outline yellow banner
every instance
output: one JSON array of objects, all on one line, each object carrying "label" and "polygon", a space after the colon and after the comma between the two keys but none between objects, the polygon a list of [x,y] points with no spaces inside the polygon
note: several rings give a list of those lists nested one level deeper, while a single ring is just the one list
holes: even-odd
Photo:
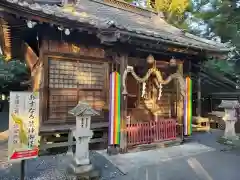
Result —
[{"label": "yellow banner", "polygon": [[39,130],[39,92],[10,92],[10,97],[9,120],[9,128],[8,151],[8,156],[9,160],[20,160],[34,158],[38,156],[38,148],[39,136],[38,138]]}]

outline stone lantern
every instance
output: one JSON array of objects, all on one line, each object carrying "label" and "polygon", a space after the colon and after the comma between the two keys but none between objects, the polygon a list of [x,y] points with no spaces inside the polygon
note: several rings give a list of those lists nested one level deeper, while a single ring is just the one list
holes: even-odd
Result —
[{"label": "stone lantern", "polygon": [[93,135],[93,133],[91,129],[90,130],[91,121],[91,117],[94,116],[99,115],[99,113],[90,107],[88,103],[84,102],[79,102],[76,107],[69,111],[69,114],[75,115],[76,119],[76,127],[73,131],[73,136],[75,137],[76,141],[76,151],[74,157],[74,161],[70,166],[70,167],[73,171],[76,174],[80,174],[85,173],[92,170],[92,166],[89,159],[89,144],[90,140]]},{"label": "stone lantern", "polygon": [[238,119],[236,109],[240,107],[240,105],[238,101],[236,100],[222,100],[221,104],[219,106],[220,108],[224,108],[225,112],[224,117],[223,115],[223,119],[225,122],[225,127],[224,138],[229,139],[238,139],[238,136],[236,135],[235,128],[235,123],[236,123]]}]

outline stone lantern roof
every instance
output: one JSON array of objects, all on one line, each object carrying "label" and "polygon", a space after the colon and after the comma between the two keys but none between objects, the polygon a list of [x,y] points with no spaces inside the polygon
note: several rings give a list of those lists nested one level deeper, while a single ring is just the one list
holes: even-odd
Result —
[{"label": "stone lantern roof", "polygon": [[217,107],[222,108],[230,109],[235,108],[236,108],[240,107],[240,105],[238,101],[239,100],[222,100],[221,104]]},{"label": "stone lantern roof", "polygon": [[96,116],[100,115],[99,112],[98,112],[91,107],[87,102],[83,102],[79,101],[79,102],[73,109],[68,112],[68,113],[73,115],[74,116]]}]

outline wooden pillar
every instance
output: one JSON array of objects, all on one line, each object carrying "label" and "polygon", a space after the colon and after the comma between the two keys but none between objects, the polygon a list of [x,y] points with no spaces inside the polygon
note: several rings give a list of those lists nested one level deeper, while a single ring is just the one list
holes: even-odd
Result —
[{"label": "wooden pillar", "polygon": [[[180,94],[180,87],[178,82],[177,85],[177,115],[178,123],[181,124],[183,123],[183,118],[182,120],[184,113],[184,109],[183,105],[184,103],[184,99]],[[179,62],[178,67],[178,71],[183,77],[183,66],[182,62]]]},{"label": "wooden pillar", "polygon": [[127,148],[127,137],[125,129],[126,129],[126,125],[127,109],[127,97],[124,97],[122,94],[123,89],[122,84],[122,77],[125,70],[127,66],[128,61],[128,57],[127,54],[119,52],[117,56],[117,53],[112,52],[112,59],[114,63],[112,65],[111,72],[113,71],[117,71],[120,73],[121,77],[121,94],[120,107],[121,111],[120,113],[121,117],[120,136],[120,145],[115,146],[109,146],[108,149],[108,154],[111,155],[118,154],[116,153],[122,152],[126,152]]},{"label": "wooden pillar", "polygon": [[[127,150],[127,138],[126,127],[127,109],[127,100],[128,98],[122,94],[121,95],[121,133],[120,148],[121,152],[126,152]],[[124,53],[122,53],[120,57],[120,67],[121,81],[124,72],[128,64],[128,55]],[[121,92],[123,92],[123,88],[121,83]]]},{"label": "wooden pillar", "polygon": [[199,68],[200,66],[197,79],[197,116],[201,116],[201,104],[202,106],[201,99],[201,79],[200,75],[201,69],[201,64],[199,64]]},{"label": "wooden pillar", "polygon": [[210,102],[210,112],[212,112],[212,96],[209,96]]},{"label": "wooden pillar", "polygon": [[[191,74],[192,70],[192,64],[191,59],[189,59],[185,61],[186,65],[185,63],[186,67],[185,65],[186,69],[186,75],[192,79],[192,72]],[[184,143],[185,140],[185,137],[188,137],[184,135],[184,133],[185,125],[187,124],[183,123],[182,122],[182,126],[181,129],[182,127],[181,132],[181,137]],[[183,102],[183,107],[184,105],[184,100]]]}]

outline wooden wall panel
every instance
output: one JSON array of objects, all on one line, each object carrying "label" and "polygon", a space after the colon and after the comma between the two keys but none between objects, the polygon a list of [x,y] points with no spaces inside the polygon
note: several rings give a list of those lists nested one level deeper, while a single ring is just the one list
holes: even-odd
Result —
[{"label": "wooden wall panel", "polygon": [[50,53],[61,53],[58,55],[63,54],[69,54],[82,56],[98,58],[105,58],[105,50],[101,48],[95,47],[87,47],[83,45],[81,45],[70,43],[60,41],[50,40],[43,40],[42,45],[44,51]]},{"label": "wooden wall panel", "polygon": [[62,89],[58,88],[60,89],[49,89],[49,94],[48,113],[48,121],[50,122],[54,122],[58,121],[59,123],[64,122],[74,121],[75,119],[76,118],[69,114],[68,115],[68,111],[72,109],[76,106],[77,102],[77,90],[75,89],[65,89],[67,88]]},{"label": "wooden wall panel", "polygon": [[[78,46],[67,43],[61,43],[57,41],[45,41],[42,42],[42,50],[45,55],[44,69],[47,70],[44,75],[47,83],[45,83],[45,94],[47,97],[47,115],[45,118],[45,123],[58,123],[65,122],[70,123],[75,122],[75,118],[68,114],[68,111],[74,107],[80,101],[85,101],[101,112],[101,116],[92,119],[95,121],[102,121],[104,118],[104,114],[103,109],[108,108],[107,101],[108,83],[107,84],[108,76],[108,64],[104,57],[105,56],[104,51],[98,48],[87,48],[83,46]],[[79,57],[72,55],[79,55]]]}]

